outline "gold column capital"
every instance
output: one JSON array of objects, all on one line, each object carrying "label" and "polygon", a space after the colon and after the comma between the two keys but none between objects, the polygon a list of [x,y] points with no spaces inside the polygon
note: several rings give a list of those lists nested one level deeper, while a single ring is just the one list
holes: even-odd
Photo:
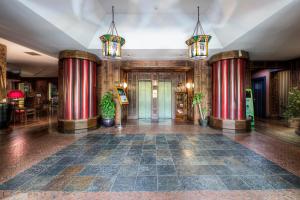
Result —
[{"label": "gold column capital", "polygon": [[243,59],[249,59],[249,53],[247,51],[241,50],[235,50],[231,51],[228,51],[219,53],[212,56],[209,61],[210,64],[221,60],[232,59],[236,58]]}]

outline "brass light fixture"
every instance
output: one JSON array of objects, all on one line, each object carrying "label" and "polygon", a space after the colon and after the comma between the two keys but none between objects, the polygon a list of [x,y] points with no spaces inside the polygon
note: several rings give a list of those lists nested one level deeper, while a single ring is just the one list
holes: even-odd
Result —
[{"label": "brass light fixture", "polygon": [[108,33],[101,36],[100,39],[102,43],[102,54],[104,57],[113,58],[121,58],[121,49],[122,47],[125,43],[125,39],[119,36],[116,27],[114,19],[114,6],[112,6],[112,21],[108,30]]},{"label": "brass light fixture", "polygon": [[[188,46],[189,57],[194,59],[198,59],[205,58],[208,56],[208,44],[211,38],[211,36],[210,35],[206,35],[201,24],[199,16],[199,5],[198,8],[198,18],[196,26],[193,33],[192,37],[187,40],[186,43]],[[199,31],[200,29],[200,33],[199,35]]]}]

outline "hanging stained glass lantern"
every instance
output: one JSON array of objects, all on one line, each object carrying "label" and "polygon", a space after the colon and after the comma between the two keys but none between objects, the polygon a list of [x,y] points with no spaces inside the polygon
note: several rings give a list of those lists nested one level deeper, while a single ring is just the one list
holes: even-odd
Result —
[{"label": "hanging stained glass lantern", "polygon": [[[189,57],[195,59],[199,59],[204,58],[208,56],[208,44],[211,38],[211,36],[210,35],[206,35],[201,24],[199,16],[199,5],[198,7],[198,18],[196,26],[193,33],[192,37],[187,40],[186,43],[188,46],[188,51]],[[200,33],[199,35],[199,31],[200,29]]]},{"label": "hanging stained glass lantern", "polygon": [[117,31],[114,19],[114,6],[112,6],[112,21],[109,28],[108,33],[101,36],[100,39],[102,43],[102,54],[104,57],[117,58],[121,58],[121,53],[122,47],[125,43],[125,39],[119,36]]}]

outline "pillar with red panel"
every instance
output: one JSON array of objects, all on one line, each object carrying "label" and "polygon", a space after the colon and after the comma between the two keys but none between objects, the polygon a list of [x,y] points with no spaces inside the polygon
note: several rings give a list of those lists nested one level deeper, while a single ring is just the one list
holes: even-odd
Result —
[{"label": "pillar with red panel", "polygon": [[250,130],[250,120],[246,119],[245,108],[246,110],[245,87],[245,75],[247,63],[249,57],[247,52],[243,51],[230,51],[226,52],[223,52],[212,56],[210,60],[210,64],[212,67],[212,113],[210,119],[210,126],[217,128],[227,130],[234,132],[241,132]]},{"label": "pillar with red panel", "polygon": [[96,83],[96,69],[98,58],[96,55],[86,52],[74,50],[66,50],[59,53],[59,69],[58,80],[59,100],[58,123],[58,128],[60,132],[69,132],[73,133],[95,128],[97,127],[97,106]]}]

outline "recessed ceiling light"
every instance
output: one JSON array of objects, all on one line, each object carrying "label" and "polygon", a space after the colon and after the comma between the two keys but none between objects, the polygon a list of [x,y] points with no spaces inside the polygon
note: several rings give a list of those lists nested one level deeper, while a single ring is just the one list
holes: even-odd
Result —
[{"label": "recessed ceiling light", "polygon": [[41,55],[35,52],[23,52],[32,56],[41,56]]}]

